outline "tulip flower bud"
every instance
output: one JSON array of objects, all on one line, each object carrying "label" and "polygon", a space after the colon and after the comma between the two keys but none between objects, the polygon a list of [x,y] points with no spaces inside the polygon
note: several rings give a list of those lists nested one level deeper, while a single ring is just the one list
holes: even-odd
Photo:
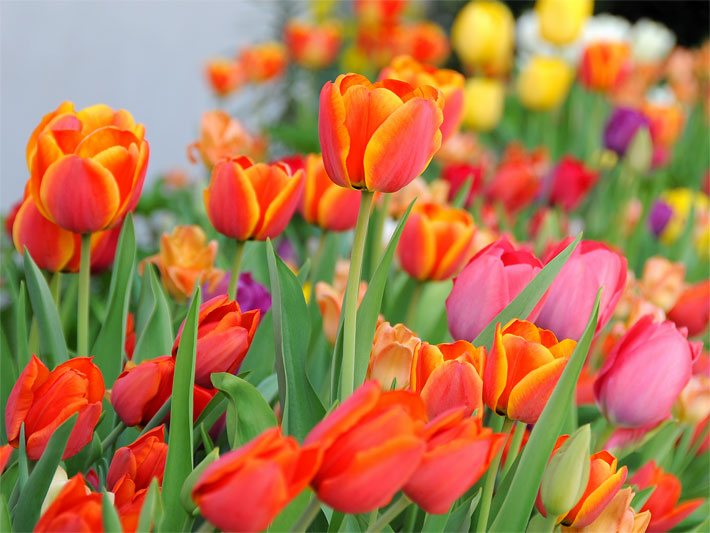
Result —
[{"label": "tulip flower bud", "polygon": [[624,161],[627,166],[635,172],[639,174],[644,174],[648,172],[652,165],[654,150],[651,134],[647,128],[639,128],[633,137],[624,156]]},{"label": "tulip flower bud", "polygon": [[590,463],[588,459],[591,436],[590,428],[588,424],[581,427],[568,439],[562,445],[549,462],[543,476],[540,492],[542,502],[547,512],[556,516],[565,515],[581,498],[587,485],[589,475]]}]

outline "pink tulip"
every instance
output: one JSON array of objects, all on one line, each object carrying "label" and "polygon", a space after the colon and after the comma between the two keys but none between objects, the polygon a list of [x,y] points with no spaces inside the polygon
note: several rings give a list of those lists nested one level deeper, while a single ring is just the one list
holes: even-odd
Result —
[{"label": "pink tulip", "polygon": [[618,426],[634,428],[645,428],[653,426],[670,416],[673,405],[681,392],[691,377],[693,360],[699,355],[703,343],[690,343],[687,339],[687,331],[683,328],[679,330],[672,322],[654,323],[651,315],[645,315],[619,340],[610,353],[598,375],[594,385],[594,391],[597,403],[608,420]]},{"label": "pink tulip", "polygon": [[[624,256],[600,242],[592,241],[582,241],[576,249],[553,282],[547,294],[547,298],[539,314],[536,324],[541,327],[552,330],[559,338],[570,338],[576,340],[580,338],[591,313],[598,289],[603,288],[600,301],[599,318],[596,331],[600,331],[610,319],[626,284],[627,270],[627,262]],[[556,256],[572,241],[571,237],[561,242],[547,254],[546,263]]]},{"label": "pink tulip", "polygon": [[[516,248],[507,238],[503,237],[482,250],[473,258],[454,281],[453,287],[446,302],[446,306],[449,329],[454,339],[473,340],[499,312],[507,306],[535,276],[542,268],[542,262],[532,253],[524,249]],[[538,304],[527,318],[533,320],[537,317],[541,304]]]}]

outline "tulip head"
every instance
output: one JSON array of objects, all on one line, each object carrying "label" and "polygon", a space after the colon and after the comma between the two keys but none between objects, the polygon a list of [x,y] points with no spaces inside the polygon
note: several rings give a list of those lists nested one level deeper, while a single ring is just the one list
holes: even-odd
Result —
[{"label": "tulip head", "polygon": [[593,0],[537,0],[535,7],[539,21],[540,33],[543,39],[555,45],[560,46],[571,44],[579,38],[586,22],[593,13]]},{"label": "tulip head", "polygon": [[402,54],[409,55],[417,61],[433,65],[440,65],[449,57],[450,51],[448,36],[442,27],[435,23],[426,20],[408,23],[400,26],[397,35],[395,48]]},{"label": "tulip head", "polygon": [[233,93],[246,81],[244,70],[239,62],[232,59],[224,58],[216,58],[207,62],[205,66],[205,77],[214,94],[218,97],[223,98]]},{"label": "tulip head", "polygon": [[710,280],[704,280],[688,287],[682,292],[673,306],[668,313],[668,319],[672,321],[679,327],[687,328],[689,336],[695,336],[700,334],[707,329],[707,327],[710,322]]},{"label": "tulip head", "polygon": [[564,60],[555,57],[535,56],[524,66],[517,80],[517,90],[521,103],[528,109],[535,111],[546,111],[560,107],[568,93],[574,78],[574,71]]},{"label": "tulip head", "polygon": [[263,139],[253,136],[240,121],[231,117],[228,113],[221,110],[215,110],[202,113],[200,125],[200,138],[188,146],[187,153],[189,160],[195,164],[199,158],[208,169],[212,169],[220,160],[236,158],[242,154],[260,161],[265,147]]},{"label": "tulip head", "polygon": [[249,46],[245,48],[240,52],[239,61],[244,72],[246,79],[255,83],[261,83],[273,80],[281,76],[286,69],[288,58],[285,46],[278,42],[266,42],[260,44]]},{"label": "tulip head", "polygon": [[491,203],[500,202],[510,214],[514,214],[531,204],[537,196],[543,183],[542,179],[548,168],[548,156],[546,150],[541,148],[527,152],[521,145],[512,144],[507,148],[502,160],[486,188],[486,197]]},{"label": "tulip head", "polygon": [[367,378],[377,381],[383,389],[388,390],[392,388],[405,389],[410,386],[410,374],[415,351],[421,342],[414,332],[401,323],[391,327],[390,322],[382,322],[376,327],[367,375]]},{"label": "tulip head", "polygon": [[585,166],[583,162],[570,156],[564,156],[552,171],[549,196],[550,203],[554,205],[558,205],[566,211],[571,211],[577,208],[597,182],[599,174],[593,170]]},{"label": "tulip head", "polygon": [[67,482],[52,503],[41,516],[33,530],[38,533],[55,533],[59,531],[103,531],[102,506],[103,497],[101,493],[91,492],[82,475],[78,473]]},{"label": "tulip head", "polygon": [[148,423],[161,407],[171,396],[175,364],[174,358],[168,355],[144,361],[137,365],[129,363],[114,383],[111,392],[111,404],[122,422],[128,426],[142,426]]},{"label": "tulip head", "polygon": [[631,67],[631,50],[627,43],[611,41],[599,41],[589,44],[584,50],[580,64],[579,76],[582,84],[590,90],[607,93],[618,87],[629,74]]},{"label": "tulip head", "polygon": [[[321,281],[317,282],[315,288],[316,299],[322,319],[324,336],[332,346],[336,343],[345,291],[345,282],[338,284],[336,279],[333,286]],[[367,282],[361,281],[358,288],[358,304],[361,302],[367,290]]]},{"label": "tulip head", "polygon": [[646,116],[642,113],[634,109],[621,107],[614,110],[606,124],[604,132],[604,144],[607,149],[611,150],[621,157],[625,155],[634,137],[642,130],[648,131],[650,124]]},{"label": "tulip head", "polygon": [[308,69],[319,70],[327,67],[335,61],[342,41],[342,31],[339,25],[332,21],[319,24],[310,24],[294,19],[286,24],[284,28],[284,41],[291,57],[298,65]]},{"label": "tulip head", "polygon": [[474,77],[466,81],[464,89],[464,100],[463,121],[464,125],[476,131],[485,132],[493,129],[500,123],[503,113],[505,98],[505,89],[503,83],[496,78]]}]

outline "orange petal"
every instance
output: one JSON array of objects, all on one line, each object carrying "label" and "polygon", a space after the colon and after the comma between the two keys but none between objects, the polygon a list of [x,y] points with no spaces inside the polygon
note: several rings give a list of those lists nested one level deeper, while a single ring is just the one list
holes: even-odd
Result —
[{"label": "orange petal", "polygon": [[507,413],[509,418],[522,421],[529,424],[534,424],[537,420],[545,406],[567,362],[567,359],[557,359],[532,371],[514,386],[509,396]]},{"label": "orange petal", "polygon": [[293,215],[300,201],[304,183],[304,173],[300,169],[295,175],[287,179],[285,185],[274,199],[267,205],[262,204],[262,211],[266,207],[264,216],[255,229],[254,239],[263,240],[277,236],[285,229]]},{"label": "orange petal", "polygon": [[213,171],[210,184],[204,192],[205,205],[210,221],[217,231],[236,240],[244,241],[251,237],[259,219],[260,209],[254,189],[240,166],[230,161],[222,161],[216,165]]},{"label": "orange petal", "polygon": [[436,244],[434,232],[430,220],[422,213],[413,213],[405,224],[397,250],[401,266],[409,275],[419,280],[424,280],[428,279],[434,266],[436,258]]},{"label": "orange petal", "polygon": [[360,204],[360,192],[346,189],[336,186],[331,186],[323,194],[318,205],[317,223],[320,227],[333,231],[346,231],[354,228],[356,223]]},{"label": "orange petal", "polygon": [[320,96],[319,119],[318,127],[324,165],[328,175],[333,182],[343,187],[351,187],[346,166],[346,161],[350,145],[350,138],[344,123],[346,114],[344,102],[338,86],[343,77],[341,74],[336,81],[335,85],[329,82],[323,86]]},{"label": "orange petal", "polygon": [[624,465],[618,472],[607,479],[590,494],[584,499],[575,516],[571,526],[577,528],[581,528],[593,522],[602,512],[615,496],[625,481],[627,474],[627,469]]},{"label": "orange petal", "polygon": [[434,222],[434,230],[436,234],[438,264],[436,266],[430,278],[436,280],[444,280],[456,275],[470,257],[470,252],[473,239],[474,229],[473,224],[467,225],[456,223],[438,223]]},{"label": "orange petal", "polygon": [[487,406],[494,411],[498,409],[498,401],[506,386],[508,370],[508,363],[502,339],[500,324],[497,323],[491,351],[486,362],[483,379],[483,399]]}]

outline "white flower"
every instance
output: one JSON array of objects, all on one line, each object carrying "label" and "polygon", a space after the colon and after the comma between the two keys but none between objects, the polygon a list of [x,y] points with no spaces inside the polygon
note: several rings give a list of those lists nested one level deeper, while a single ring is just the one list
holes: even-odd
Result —
[{"label": "white flower", "polygon": [[630,38],[631,26],[628,21],[620,17],[607,14],[600,14],[589,19],[584,29],[582,37],[582,42],[586,45],[596,42],[628,42]]},{"label": "white flower", "polygon": [[639,62],[652,63],[661,61],[668,55],[676,42],[675,34],[662,24],[645,18],[639,20],[633,27],[631,31],[631,36],[632,54],[634,59]]},{"label": "white flower", "polygon": [[60,465],[56,470],[50,483],[50,485],[43,502],[41,506],[40,514],[43,514],[60,493],[63,488],[68,482],[68,477],[66,472]]},{"label": "white flower", "polygon": [[539,18],[535,11],[527,11],[517,19],[516,26],[516,40],[518,47],[518,65],[524,65],[534,56],[553,56],[560,57],[571,64],[576,65],[580,58],[582,49],[579,40],[566,46],[557,46],[543,39],[540,33]]}]

